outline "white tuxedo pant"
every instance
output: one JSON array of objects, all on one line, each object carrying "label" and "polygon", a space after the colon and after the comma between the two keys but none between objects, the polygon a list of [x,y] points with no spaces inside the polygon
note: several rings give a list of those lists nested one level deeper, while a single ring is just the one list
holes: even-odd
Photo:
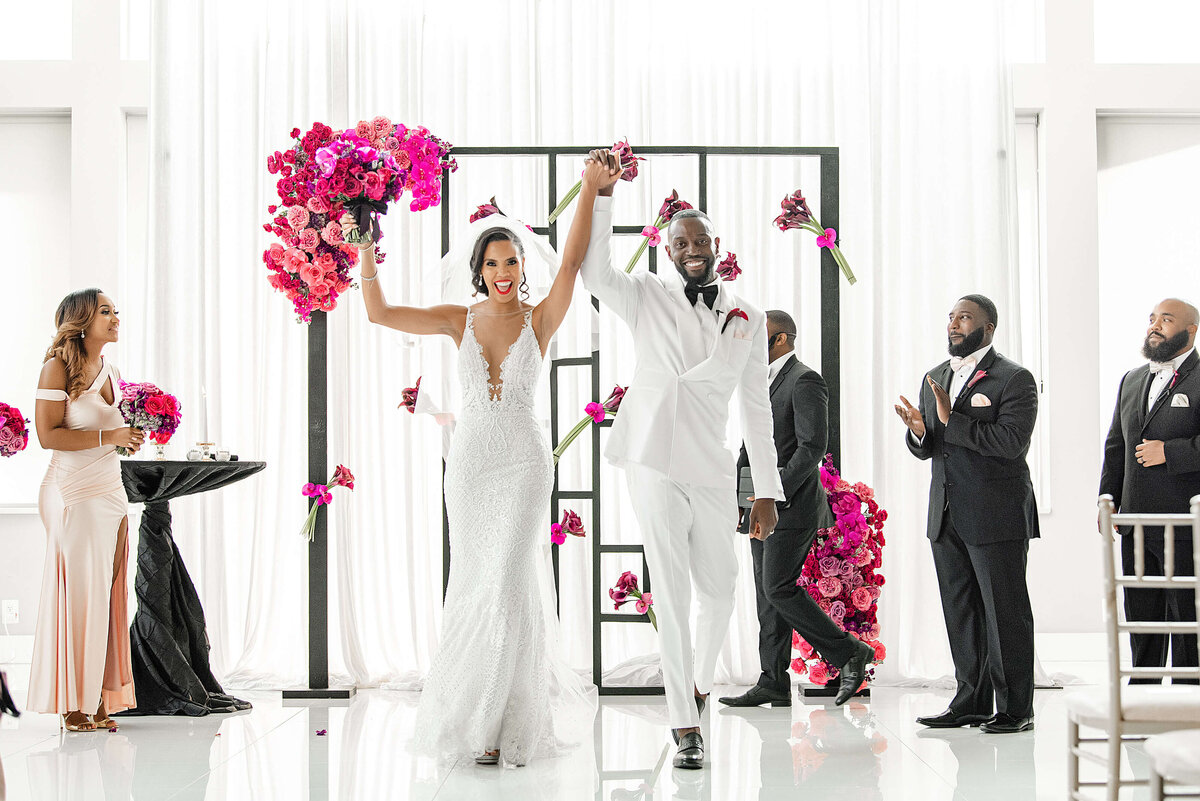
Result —
[{"label": "white tuxedo pant", "polygon": [[[633,509],[641,529],[656,616],[666,699],[672,728],[699,726],[699,715],[694,699],[694,688],[705,694],[711,690],[718,656],[727,635],[734,602],[738,563],[735,548],[738,503],[734,489],[725,490],[675,482],[660,472],[638,464],[626,463],[625,470]],[[693,582],[698,607],[694,652],[690,620]]]}]

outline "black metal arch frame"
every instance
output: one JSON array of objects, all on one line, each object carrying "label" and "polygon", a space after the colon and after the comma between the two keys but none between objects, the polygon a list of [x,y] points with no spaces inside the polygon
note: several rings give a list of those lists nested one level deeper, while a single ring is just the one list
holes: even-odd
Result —
[{"label": "black metal arch frame", "polygon": [[[561,490],[556,472],[551,498],[551,520],[558,519],[563,501],[582,499],[592,501],[590,534],[593,562],[592,616],[593,622],[593,679],[601,695],[662,695],[663,687],[609,686],[602,683],[602,625],[608,623],[649,623],[646,615],[616,614],[604,611],[605,588],[599,567],[603,554],[622,553],[642,554],[644,589],[650,590],[650,578],[641,545],[607,545],[602,542],[600,491],[601,454],[600,427],[611,426],[611,419],[591,428],[592,444],[591,490]],[[839,152],[837,147],[750,147],[651,146],[633,148],[641,156],[697,156],[699,194],[698,209],[708,210],[708,156],[820,158],[820,195],[818,215],[824,226],[839,228]],[[829,451],[840,465],[840,272],[829,249],[822,249],[820,286],[821,330],[821,371],[829,391]],[[591,149],[586,147],[455,147],[454,156],[512,157],[545,157],[548,165],[548,195],[551,209],[558,203],[559,193],[557,178],[560,157],[581,157]],[[599,350],[586,357],[552,359],[550,379],[552,448],[559,443],[558,390],[560,371],[590,367],[591,398],[601,399]],[[449,199],[452,188],[451,173],[444,173],[441,210],[441,253],[449,252],[450,222]],[[443,513],[443,591],[448,583],[450,560],[448,518]],[[534,226],[534,231],[548,237],[552,246],[558,248],[558,221],[548,226]],[[614,226],[615,236],[640,236],[642,229],[636,226]],[[558,546],[552,546],[556,593],[559,576]],[[656,248],[649,249],[649,270],[657,271]],[[590,299],[595,309],[601,309],[597,298]]]}]

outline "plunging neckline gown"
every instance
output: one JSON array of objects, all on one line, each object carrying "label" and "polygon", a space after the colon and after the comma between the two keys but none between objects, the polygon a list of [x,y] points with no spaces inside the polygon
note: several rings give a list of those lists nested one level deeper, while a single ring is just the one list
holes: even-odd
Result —
[{"label": "plunging neckline gown", "polygon": [[562,750],[551,714],[552,701],[564,694],[562,684],[548,654],[537,568],[538,547],[549,536],[545,526],[554,469],[550,450],[534,412],[534,399],[543,360],[528,310],[520,332],[502,361],[498,384],[489,386],[490,368],[475,334],[474,313],[469,311],[457,362],[462,391],[462,409],[449,450],[444,483],[451,553],[450,575],[444,605],[440,644],[425,682],[417,714],[416,743],[420,750],[443,756],[476,756],[498,747],[503,764],[523,765],[531,758],[554,755]]}]

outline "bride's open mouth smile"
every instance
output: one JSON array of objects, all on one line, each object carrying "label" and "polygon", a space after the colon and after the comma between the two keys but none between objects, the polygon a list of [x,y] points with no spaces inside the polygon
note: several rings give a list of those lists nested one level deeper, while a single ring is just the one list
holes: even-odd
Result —
[{"label": "bride's open mouth smile", "polygon": [[512,289],[513,285],[513,281],[509,280],[507,281],[497,281],[494,285],[498,294],[503,295],[507,295]]}]

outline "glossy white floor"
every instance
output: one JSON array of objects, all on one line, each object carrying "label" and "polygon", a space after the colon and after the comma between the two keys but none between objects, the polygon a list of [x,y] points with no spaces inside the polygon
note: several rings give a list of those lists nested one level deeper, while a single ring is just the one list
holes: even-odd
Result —
[{"label": "glossy white floor", "polygon": [[[944,709],[949,692],[876,687],[869,703],[852,703],[844,708],[796,703],[790,710],[767,708],[737,711],[711,707],[704,720],[709,765],[702,771],[672,770],[662,699],[604,698],[595,725],[595,738],[570,756],[506,770],[464,762],[440,765],[405,752],[415,710],[416,694],[363,690],[347,705],[284,706],[277,693],[240,692],[256,705],[251,712],[202,718],[125,718],[118,733],[60,734],[54,717],[29,714],[0,724],[0,752],[10,801],[97,799],[127,801],[274,799],[293,801],[325,799],[528,799],[630,801],[634,799],[918,799],[922,801],[1063,799],[1066,780],[1064,690],[1037,691],[1037,731],[1015,735],[982,735],[975,729],[934,732],[915,725],[914,716]],[[1127,747],[1125,767],[1145,776],[1145,759],[1138,746]],[[1098,681],[1097,665],[1052,665]],[[19,703],[24,699],[22,665],[9,669]]]}]

